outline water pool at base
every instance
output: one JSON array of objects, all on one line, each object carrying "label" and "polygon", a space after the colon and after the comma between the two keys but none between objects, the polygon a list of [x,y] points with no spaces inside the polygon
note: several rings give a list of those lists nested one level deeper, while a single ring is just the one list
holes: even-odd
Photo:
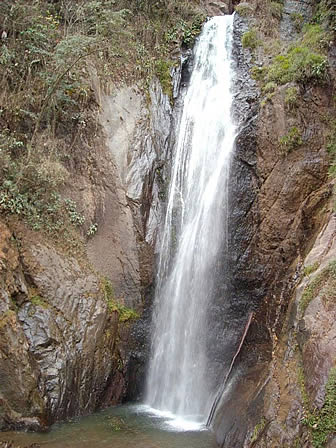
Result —
[{"label": "water pool at base", "polygon": [[49,433],[34,433],[14,432],[0,433],[0,441],[12,441],[23,446],[36,443],[42,447],[55,448],[212,448],[216,447],[213,434],[201,426],[190,421],[179,420],[164,414],[151,412],[150,408],[137,405],[126,405],[107,409],[89,416],[80,418],[63,423],[55,424]]}]

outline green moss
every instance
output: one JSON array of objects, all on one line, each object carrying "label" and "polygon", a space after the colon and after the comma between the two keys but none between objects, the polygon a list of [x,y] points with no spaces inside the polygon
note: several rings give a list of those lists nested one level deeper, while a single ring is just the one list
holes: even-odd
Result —
[{"label": "green moss", "polygon": [[252,50],[256,48],[260,45],[260,42],[258,38],[257,30],[254,28],[252,28],[252,29],[246,32],[242,35],[242,40],[241,38],[243,48],[248,48]]},{"label": "green moss", "polygon": [[286,154],[287,154],[295,149],[301,145],[302,145],[302,134],[300,130],[296,127],[291,127],[288,133],[280,138],[279,141],[281,147]]},{"label": "green moss", "polygon": [[329,134],[327,138],[327,145],[326,147],[329,154],[330,160],[329,174],[333,177],[335,177],[336,175],[336,120],[332,120],[330,123],[330,129]]},{"label": "green moss", "polygon": [[172,81],[170,72],[172,67],[172,66],[171,62],[164,60],[158,60],[155,65],[155,71],[156,75],[158,78],[162,87],[163,92],[171,98],[172,98]]},{"label": "green moss", "polygon": [[323,300],[327,301],[335,300],[336,280],[336,260],[333,260],[311,281],[305,289],[302,295],[299,308],[302,314],[303,315],[308,306],[312,300],[320,294]]},{"label": "green moss", "polygon": [[103,290],[104,297],[107,303],[108,309],[111,313],[113,312],[117,312],[119,316],[119,321],[125,322],[139,318],[139,314],[134,310],[125,306],[125,305],[116,300],[113,287],[111,283],[107,278],[103,278],[101,282],[102,292]]},{"label": "green moss", "polygon": [[31,296],[30,297],[30,302],[35,306],[39,306],[43,308],[48,308],[49,306],[49,305],[41,296],[37,295],[33,295]]},{"label": "green moss", "polygon": [[317,262],[313,263],[315,264],[305,266],[304,270],[304,274],[305,276],[309,276],[309,275],[317,270],[319,266],[319,263]]},{"label": "green moss", "polygon": [[308,414],[303,423],[308,426],[312,435],[312,440],[314,448],[323,448],[325,445],[330,435],[335,434],[336,430],[336,368],[330,369],[328,380],[326,385],[324,405],[321,409],[307,410]]},{"label": "green moss", "polygon": [[260,436],[266,425],[267,421],[263,416],[261,420],[255,427],[251,438],[251,444],[252,444],[257,441]]}]

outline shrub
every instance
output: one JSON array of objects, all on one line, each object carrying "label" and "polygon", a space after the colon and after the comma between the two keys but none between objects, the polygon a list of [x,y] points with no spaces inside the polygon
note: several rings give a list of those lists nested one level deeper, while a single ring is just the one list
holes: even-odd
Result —
[{"label": "shrub", "polygon": [[291,13],[290,17],[292,21],[297,32],[300,32],[302,28],[304,22],[304,18],[303,18],[302,14],[298,13]]},{"label": "shrub", "polygon": [[242,44],[243,48],[249,48],[253,50],[253,49],[257,48],[260,44],[257,33],[256,29],[252,28],[252,29],[246,32],[242,35]]},{"label": "shrub", "polygon": [[292,127],[287,134],[280,138],[279,142],[285,153],[288,153],[295,149],[302,144],[302,140],[301,131],[296,127]]},{"label": "shrub", "polygon": [[119,321],[125,322],[139,318],[139,314],[134,310],[125,306],[125,305],[116,300],[112,284],[107,278],[103,278],[101,284],[104,297],[107,303],[108,308],[110,312],[117,312],[119,316]]},{"label": "shrub", "polygon": [[272,82],[267,83],[263,88],[263,93],[271,93],[275,91],[277,87],[277,84],[276,83],[271,81]]},{"label": "shrub", "polygon": [[172,97],[172,81],[170,72],[171,68],[171,63],[165,60],[158,60],[155,65],[155,72],[159,80],[162,87],[163,92],[169,96]]},{"label": "shrub", "polygon": [[334,295],[334,290],[336,286],[336,261],[331,261],[319,274],[315,276],[305,289],[302,295],[300,303],[300,310],[303,315],[308,306],[313,299],[319,294],[323,296],[326,301],[335,300]]},{"label": "shrub", "polygon": [[287,87],[285,94],[285,105],[286,105],[288,109],[294,109],[297,105],[298,100],[298,96],[299,92],[297,86]]},{"label": "shrub", "polygon": [[323,448],[328,440],[328,437],[336,432],[336,368],[332,368],[329,373],[328,379],[325,390],[325,395],[324,404],[321,409],[307,410],[308,414],[303,423],[308,426],[312,434],[313,448]]},{"label": "shrub", "polygon": [[279,20],[281,20],[284,6],[282,4],[274,1],[270,3],[270,9],[272,16]]},{"label": "shrub", "polygon": [[290,82],[307,82],[322,83],[326,81],[328,73],[328,65],[327,58],[310,50],[309,48],[299,46],[297,47],[293,47],[284,55],[279,55],[275,57],[272,64],[267,69],[267,74],[266,79],[268,82],[273,81],[280,85]]},{"label": "shrub", "polygon": [[251,5],[247,4],[239,4],[235,6],[235,10],[239,15],[243,17],[247,17],[253,13],[253,8]]}]

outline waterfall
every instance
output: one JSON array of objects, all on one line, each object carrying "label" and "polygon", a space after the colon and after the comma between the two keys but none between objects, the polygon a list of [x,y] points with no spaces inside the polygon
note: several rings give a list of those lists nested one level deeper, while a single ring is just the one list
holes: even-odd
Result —
[{"label": "waterfall", "polygon": [[231,152],[234,145],[235,131],[231,111],[232,100],[231,85],[233,77],[231,51],[233,16],[213,17],[207,22],[195,47],[194,66],[188,89],[185,95],[176,144],[173,153],[173,162],[168,200],[159,258],[153,317],[153,344],[147,379],[146,402],[152,408],[174,414],[188,420],[205,422],[210,409],[214,393],[214,386],[211,382],[209,371],[210,361],[207,357],[207,335],[211,328],[211,322],[208,322],[207,311],[214,295],[216,263],[220,252],[225,254],[227,246],[228,183]]}]

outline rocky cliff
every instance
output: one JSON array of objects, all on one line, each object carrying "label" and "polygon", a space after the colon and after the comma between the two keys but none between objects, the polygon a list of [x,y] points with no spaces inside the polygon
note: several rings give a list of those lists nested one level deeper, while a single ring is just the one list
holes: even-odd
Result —
[{"label": "rocky cliff", "polygon": [[134,339],[129,334],[138,313],[142,313],[148,289],[152,282],[156,234],[161,218],[161,205],[160,196],[164,187],[164,163],[167,157],[168,141],[171,124],[171,108],[169,100],[157,82],[153,83],[150,103],[136,85],[120,89],[111,94],[101,92],[98,80],[92,79],[100,109],[101,133],[96,135],[94,144],[82,152],[72,178],[65,186],[65,194],[75,201],[87,222],[97,222],[98,231],[83,245],[80,241],[76,252],[28,228],[13,218],[1,222],[1,342],[0,429],[15,428],[41,430],[57,420],[88,413],[105,406],[118,403],[125,397],[128,386],[130,348]]},{"label": "rocky cliff", "polygon": [[[328,41],[329,68],[328,80],[324,82],[280,80],[269,75],[275,60],[284,61],[272,55],[272,45],[285,55],[287,51],[279,46],[279,38],[293,47],[303,45],[300,33],[293,23],[295,18],[309,22],[316,10],[309,2],[302,13],[301,2],[287,1],[280,17],[275,14],[276,4],[272,2],[273,12],[267,17],[267,7],[262,7],[259,2],[243,3],[237,7],[235,48],[238,72],[237,84],[241,87],[236,113],[238,118],[244,117],[236,143],[236,151],[232,169],[231,267],[229,276],[228,335],[233,347],[229,360],[237,355],[213,422],[218,444],[222,447],[240,446],[253,447],[332,446],[332,438],[335,431],[335,396],[334,373],[336,357],[335,347],[331,343],[334,332],[333,315],[332,268],[334,237],[334,216],[332,208],[333,179],[328,176],[330,157],[327,151],[335,115],[333,99],[334,85],[334,40]],[[253,317],[240,351],[236,353],[251,311]],[[289,92],[296,92],[294,101],[290,105]],[[294,142],[289,135],[297,133],[299,138]],[[235,318],[234,335],[229,331]],[[263,50],[259,39],[265,39]],[[286,67],[286,74],[290,69],[290,62]],[[266,73],[266,82],[263,77],[260,73]]]}]

